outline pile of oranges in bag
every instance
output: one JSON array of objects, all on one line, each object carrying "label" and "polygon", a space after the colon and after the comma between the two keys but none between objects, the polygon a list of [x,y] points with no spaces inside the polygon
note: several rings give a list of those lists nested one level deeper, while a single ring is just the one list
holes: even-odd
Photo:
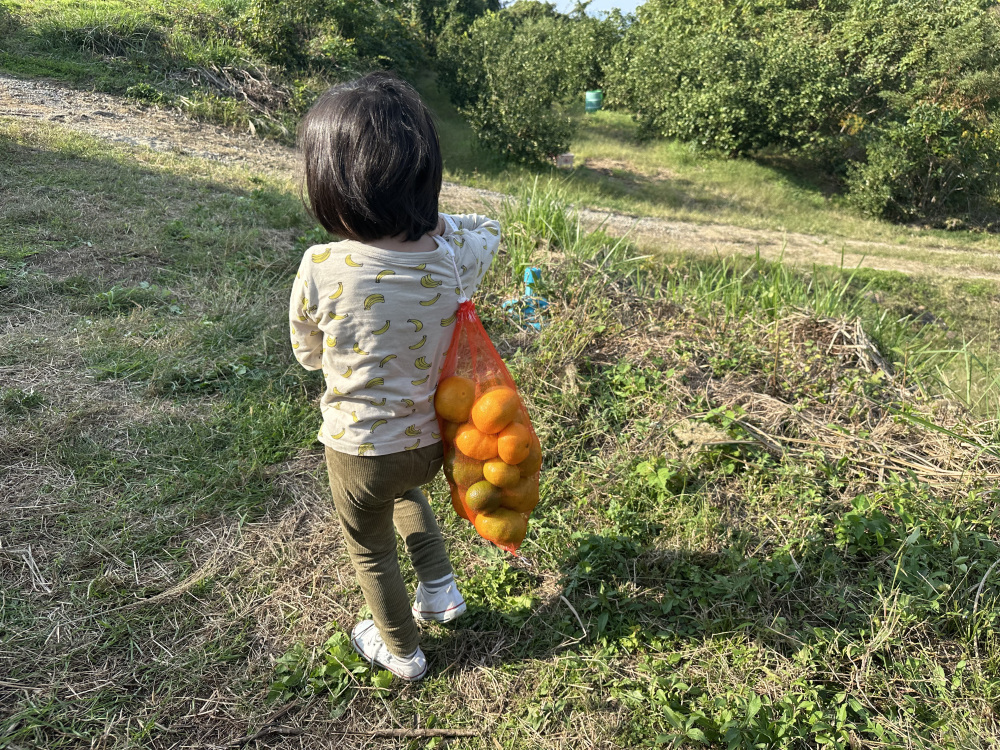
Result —
[{"label": "pile of oranges in bag", "polygon": [[515,389],[503,384],[478,384],[469,378],[453,375],[439,383],[434,403],[441,429],[445,452],[444,472],[450,484],[452,504],[457,514],[472,523],[480,536],[511,552],[519,547],[526,534],[528,518],[539,500],[539,476],[542,460],[540,443],[532,427],[525,408]]}]

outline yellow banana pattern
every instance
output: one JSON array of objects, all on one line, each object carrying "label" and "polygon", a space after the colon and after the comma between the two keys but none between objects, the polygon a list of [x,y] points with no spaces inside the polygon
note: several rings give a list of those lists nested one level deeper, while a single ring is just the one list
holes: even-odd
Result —
[{"label": "yellow banana pattern", "polygon": [[[454,281],[453,268],[447,263],[423,263],[410,267],[383,264],[358,250],[358,259],[332,245],[321,245],[308,252],[297,278],[290,334],[298,357],[315,356],[328,383],[328,398],[340,397],[345,400],[323,408],[327,418],[320,439],[332,445],[335,440],[346,450],[361,456],[380,453],[383,441],[394,450],[419,448],[426,433],[430,442],[442,439],[427,404],[433,405],[434,393],[424,396],[440,378],[440,363],[435,361],[442,338],[451,334],[442,330],[457,322],[457,313],[446,317],[431,316],[441,324],[425,330],[426,321],[416,318],[404,319],[416,336],[410,337],[401,317],[391,318],[401,300],[393,299],[398,293],[427,309],[446,299],[440,311],[453,306],[447,281]],[[448,237],[454,248],[485,244],[494,252],[498,233],[491,225],[464,236],[461,229]],[[480,280],[487,264],[462,251],[459,278]],[[408,377],[419,406],[410,398],[393,397],[394,407],[387,407],[388,397],[403,377]],[[302,323],[319,321],[319,330],[302,331],[295,318]],[[310,296],[317,300],[315,280],[322,280],[318,288],[326,294],[317,297],[323,304],[310,304]],[[425,354],[412,360],[402,354],[406,350]],[[385,375],[376,378],[373,367],[376,360]],[[402,422],[406,413],[412,414],[412,423]],[[428,290],[423,300],[414,291]],[[375,310],[384,311],[391,317],[384,319]],[[452,287],[456,295],[462,295],[461,287]],[[346,346],[337,348],[342,338]],[[332,386],[333,380],[345,387]],[[471,236],[477,243],[466,243]],[[301,297],[301,308],[294,305]],[[414,442],[407,445],[403,436]],[[407,411],[398,411],[400,403]]]},{"label": "yellow banana pattern", "polygon": [[420,278],[421,287],[422,286],[429,289],[434,288],[440,286],[443,282],[439,280],[435,280],[429,273]]}]

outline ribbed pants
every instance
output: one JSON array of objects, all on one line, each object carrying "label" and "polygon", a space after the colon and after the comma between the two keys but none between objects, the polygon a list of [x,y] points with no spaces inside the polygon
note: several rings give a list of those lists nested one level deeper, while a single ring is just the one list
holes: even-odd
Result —
[{"label": "ribbed pants", "polygon": [[343,529],[346,546],[368,607],[389,651],[397,657],[407,657],[418,648],[419,634],[412,616],[409,596],[399,568],[395,531],[402,537],[418,579],[425,582],[440,579],[453,573],[438,525],[421,486],[430,482],[443,465],[442,444],[438,443],[424,448],[381,456],[357,456],[335,451],[328,447],[325,452],[333,500]]}]

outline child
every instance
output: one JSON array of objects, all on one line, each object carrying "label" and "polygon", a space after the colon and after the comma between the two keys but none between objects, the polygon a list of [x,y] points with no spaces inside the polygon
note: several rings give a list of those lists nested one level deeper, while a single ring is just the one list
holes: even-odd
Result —
[{"label": "child", "polygon": [[[448,217],[437,213],[443,170],[438,137],[429,111],[410,86],[386,73],[374,73],[325,91],[303,120],[298,138],[304,155],[308,207],[321,225],[344,241],[311,247],[304,255],[292,289],[290,309],[292,347],[299,362],[308,370],[322,369],[326,380],[319,440],[324,443],[331,490],[349,554],[373,619],[360,622],[352,632],[352,644],[363,657],[407,680],[418,680],[426,674],[426,659],[418,644],[416,620],[450,621],[465,611],[438,525],[420,486],[431,481],[444,463],[433,401],[437,382],[452,335],[461,290],[471,297],[489,266],[499,244],[499,223],[476,215]],[[411,609],[399,567],[393,526],[403,539],[419,581]]]}]

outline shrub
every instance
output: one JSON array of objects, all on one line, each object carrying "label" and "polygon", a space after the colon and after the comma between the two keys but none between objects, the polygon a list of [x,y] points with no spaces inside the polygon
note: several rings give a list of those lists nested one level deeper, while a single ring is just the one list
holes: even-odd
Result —
[{"label": "shrub", "polygon": [[394,69],[405,75],[415,72],[426,59],[418,27],[389,4],[355,2],[351,0],[248,0],[245,5],[230,5],[246,43],[274,63],[294,67],[313,67],[334,71],[353,71],[373,67]]},{"label": "shrub", "polygon": [[888,120],[871,128],[867,138],[867,159],[849,166],[847,174],[848,200],[863,212],[875,217],[898,221],[922,221],[950,226],[959,218],[971,218],[975,221],[989,221],[989,213],[996,213],[996,202],[1000,194],[1000,140],[995,130],[975,125],[964,110],[923,102],[914,106],[898,121]]},{"label": "shrub", "polygon": [[560,106],[579,84],[583,66],[579,58],[579,49],[572,44],[570,22],[546,4],[521,2],[504,11],[488,14],[476,20],[465,34],[443,38],[438,48],[442,80],[452,100],[466,118],[484,149],[503,158],[515,161],[539,163],[567,149],[573,133],[573,125]]},{"label": "shrub", "polygon": [[651,0],[639,8],[638,21],[629,27],[615,55],[614,71],[609,82],[612,102],[633,112],[647,134],[674,137],[733,154],[746,153],[770,146],[797,147],[811,142],[832,130],[836,113],[849,96],[839,60],[829,45],[824,44],[820,19],[811,12],[770,8],[776,3],[747,4],[676,2],[672,0]]}]

